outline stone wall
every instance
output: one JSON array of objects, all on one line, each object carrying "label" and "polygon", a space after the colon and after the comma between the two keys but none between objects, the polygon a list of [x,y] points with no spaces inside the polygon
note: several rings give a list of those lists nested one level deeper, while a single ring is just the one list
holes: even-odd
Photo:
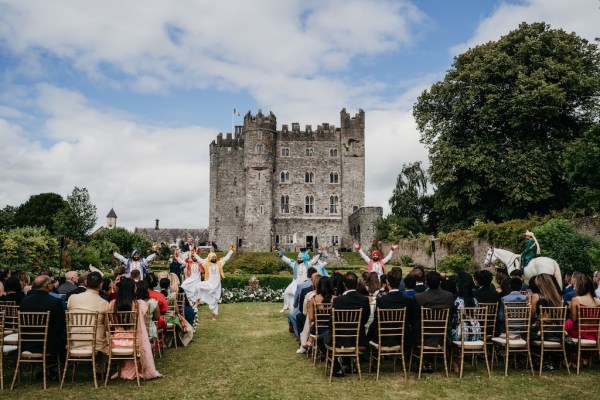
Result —
[{"label": "stone wall", "polygon": [[578,218],[573,221],[575,227],[578,231],[589,235],[596,238],[600,238],[600,219],[595,216],[591,217]]},{"label": "stone wall", "polygon": [[383,213],[383,209],[380,207],[361,207],[349,216],[350,234],[351,232],[352,242],[357,243],[366,248],[369,248],[373,242],[377,241],[377,232],[374,224],[376,220],[382,217]]}]

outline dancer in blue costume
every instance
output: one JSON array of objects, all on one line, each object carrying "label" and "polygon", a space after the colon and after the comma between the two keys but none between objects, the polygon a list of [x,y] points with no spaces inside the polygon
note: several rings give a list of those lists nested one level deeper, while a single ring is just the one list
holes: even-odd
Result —
[{"label": "dancer in blue costume", "polygon": [[326,268],[328,264],[328,253],[324,250],[320,250],[313,258],[310,262],[309,267],[315,265],[318,274],[325,277],[329,277],[330,276]]},{"label": "dancer in blue costume", "polygon": [[293,280],[284,291],[284,303],[283,307],[280,311],[281,314],[287,310],[290,312],[293,310],[294,298],[296,290],[298,284],[307,280],[307,271],[309,267],[309,256],[308,251],[299,253],[296,262],[284,256],[283,251],[280,249],[278,256],[286,263],[292,267],[294,276]]}]

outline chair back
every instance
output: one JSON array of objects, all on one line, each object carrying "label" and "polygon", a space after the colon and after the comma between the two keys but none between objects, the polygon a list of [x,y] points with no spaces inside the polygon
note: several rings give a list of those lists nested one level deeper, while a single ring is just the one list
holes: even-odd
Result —
[{"label": "chair back", "polygon": [[16,302],[14,301],[0,301],[0,307],[6,305],[14,305],[12,306],[16,305]]},{"label": "chair back", "polygon": [[180,314],[184,315],[185,309],[185,302],[186,294],[184,293],[177,293],[177,301],[178,309]]},{"label": "chair back", "polygon": [[599,330],[600,324],[600,307],[596,307],[578,306],[578,322],[579,332],[578,336],[580,343],[582,338],[586,338],[592,336],[597,338]]},{"label": "chair back", "polygon": [[450,309],[446,308],[434,309],[436,308],[421,308],[421,343],[422,343],[428,346],[428,343],[439,342],[439,346],[445,343],[448,332],[448,324]]},{"label": "chair back", "polygon": [[326,329],[330,329],[331,325],[330,326],[332,315],[331,311],[332,309],[332,303],[313,303],[314,311],[314,315],[315,333],[317,336],[322,333]]},{"label": "chair back", "polygon": [[131,340],[132,348],[137,349],[138,311],[123,311],[121,312],[111,312],[107,313],[108,334],[109,352],[115,347],[114,339],[123,340]]},{"label": "chair back", "polygon": [[504,304],[504,316],[506,333],[508,339],[512,335],[518,335],[524,340],[528,341],[530,336],[531,316],[531,308],[528,304],[524,305],[522,302],[512,303],[508,302]]},{"label": "chair back", "polygon": [[477,307],[463,307],[456,311],[460,313],[461,341],[462,343],[476,341],[485,341],[485,336],[487,332],[488,316],[488,308],[485,306],[479,306]]},{"label": "chair back", "polygon": [[378,325],[378,343],[382,346],[390,347],[395,346],[400,346],[400,348],[404,348],[406,312],[406,308],[400,308],[396,309],[377,309]]},{"label": "chair back", "polygon": [[[0,310],[0,349],[3,349],[4,341],[4,332],[5,316],[5,312],[4,310]],[[1,358],[1,354],[0,356]]]},{"label": "chair back", "polygon": [[565,327],[567,308],[566,306],[558,307],[552,307],[540,306],[540,311],[538,317],[540,324],[540,334],[542,343],[546,341],[554,341],[560,343],[564,343]]},{"label": "chair back", "polygon": [[487,311],[486,332],[486,337],[494,337],[496,330],[496,326],[498,314],[498,303],[479,303],[479,307],[486,307]]},{"label": "chair back", "polygon": [[19,312],[18,317],[18,333],[19,331],[18,343],[19,353],[25,351],[29,351],[40,354],[44,357],[46,356],[48,331],[50,316],[50,311],[45,312]]},{"label": "chair back", "polygon": [[99,319],[98,316],[98,312],[89,312],[67,311],[66,316],[67,349],[70,351],[79,348],[86,348],[94,350],[96,349],[96,337]]},{"label": "chair back", "polygon": [[4,320],[4,335],[12,334],[13,333],[17,333],[18,327],[18,323],[19,305],[4,305],[0,305],[0,311],[3,311],[5,315]]},{"label": "chair back", "polygon": [[338,309],[332,308],[332,322],[333,344],[334,349],[342,347],[349,348],[358,348],[359,344],[359,337],[362,309]]}]

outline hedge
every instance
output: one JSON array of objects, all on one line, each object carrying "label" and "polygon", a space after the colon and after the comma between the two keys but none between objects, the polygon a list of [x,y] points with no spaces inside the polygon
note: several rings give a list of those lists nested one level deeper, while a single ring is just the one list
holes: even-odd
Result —
[{"label": "hedge", "polygon": [[254,274],[231,274],[226,276],[222,281],[222,287],[230,289],[235,288],[242,288],[249,285],[248,284],[249,279],[254,276],[259,280],[259,287],[268,287],[272,289],[285,289],[293,280],[293,275],[276,275]]}]

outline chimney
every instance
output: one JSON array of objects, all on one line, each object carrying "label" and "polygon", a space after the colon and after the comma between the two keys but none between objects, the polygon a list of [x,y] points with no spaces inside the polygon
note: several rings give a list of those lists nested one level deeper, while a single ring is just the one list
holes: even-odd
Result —
[{"label": "chimney", "polygon": [[155,226],[155,230],[159,230],[159,219],[156,219],[155,222],[156,222]]}]

